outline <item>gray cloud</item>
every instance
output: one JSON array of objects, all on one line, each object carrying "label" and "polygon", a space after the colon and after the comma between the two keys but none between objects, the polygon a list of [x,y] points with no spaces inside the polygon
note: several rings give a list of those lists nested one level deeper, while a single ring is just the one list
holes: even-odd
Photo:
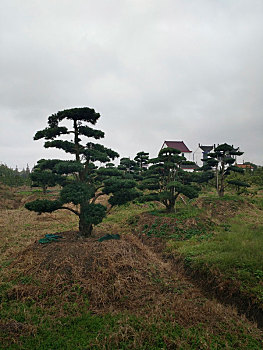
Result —
[{"label": "gray cloud", "polygon": [[59,110],[79,106],[88,106],[94,108],[103,115],[97,126],[106,132],[105,144],[116,150],[123,156],[133,156],[140,150],[149,151],[154,157],[165,139],[183,140],[194,151],[199,141],[204,144],[226,142],[239,146],[245,152],[244,159],[262,164],[263,128],[262,107],[263,5],[262,1],[235,0],[231,1],[192,0],[186,1],[158,0],[99,0],[95,2],[80,0],[34,1],[2,0],[0,6],[0,78],[0,161],[12,166],[24,167],[28,162],[32,166],[39,158],[57,157],[63,153],[43,149],[40,142],[32,142],[35,131],[46,126],[47,116]]}]

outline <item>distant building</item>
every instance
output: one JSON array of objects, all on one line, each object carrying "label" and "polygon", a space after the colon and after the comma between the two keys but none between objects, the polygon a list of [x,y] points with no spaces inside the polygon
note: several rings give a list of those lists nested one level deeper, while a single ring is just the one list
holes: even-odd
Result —
[{"label": "distant building", "polygon": [[163,145],[162,145],[161,149],[168,147],[176,149],[180,151],[181,153],[188,161],[192,161],[191,157],[192,151],[187,147],[183,141],[164,141]]},{"label": "distant building", "polygon": [[199,142],[198,147],[193,154],[193,160],[199,167],[203,166],[203,162],[204,163],[202,159],[207,159],[209,153],[214,150],[215,145],[201,145]]},{"label": "distant building", "polygon": [[236,164],[236,166],[245,170],[252,170],[253,172],[254,168],[250,163],[244,163],[242,164]]},{"label": "distant building", "polygon": [[[162,145],[161,149],[168,147],[176,149],[180,151],[181,152],[180,156],[181,155],[185,157],[187,161],[193,161],[192,158],[192,151],[187,147],[183,141],[164,141],[163,145]],[[194,170],[198,168],[199,167],[195,164],[184,164],[180,167],[184,170],[189,172],[193,172]]]}]

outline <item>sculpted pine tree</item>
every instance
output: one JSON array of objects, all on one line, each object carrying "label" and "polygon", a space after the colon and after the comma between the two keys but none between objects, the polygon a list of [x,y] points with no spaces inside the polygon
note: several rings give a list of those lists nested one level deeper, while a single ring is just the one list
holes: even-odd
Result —
[{"label": "sculpted pine tree", "polygon": [[171,212],[175,210],[175,205],[177,197],[182,194],[189,198],[193,198],[197,197],[200,189],[194,183],[199,181],[201,177],[197,174],[191,174],[186,172],[181,169],[181,164],[185,162],[185,157],[182,156],[180,151],[172,148],[164,148],[159,153],[158,157],[154,159],[150,159],[148,163],[153,164],[143,173],[144,179],[140,187],[143,190],[147,189],[148,193],[143,195],[141,198],[142,201],[146,201],[155,200],[160,202],[165,205],[166,211]]},{"label": "sculpted pine tree", "polygon": [[[34,137],[35,141],[43,138],[47,140],[44,145],[45,148],[58,148],[74,156],[74,160],[65,161],[59,160],[48,160],[40,162],[46,170],[47,169],[57,176],[57,182],[62,185],[59,198],[53,201],[47,200],[38,200],[30,202],[25,205],[28,210],[36,211],[40,214],[44,212],[51,212],[61,209],[71,211],[79,217],[79,227],[80,235],[87,236],[91,234],[93,227],[102,221],[106,214],[107,208],[100,204],[96,203],[97,198],[105,193],[109,195],[109,202],[111,206],[125,203],[137,196],[137,192],[134,188],[136,184],[135,181],[129,181],[123,177],[122,172],[113,167],[97,169],[95,162],[107,163],[119,156],[116,152],[99,144],[91,142],[82,143],[82,139],[88,138],[99,139],[103,138],[104,134],[101,130],[97,130],[88,126],[87,123],[95,125],[100,116],[95,110],[87,107],[64,110],[52,115],[48,119],[48,127],[37,132]],[[71,129],[65,126],[59,125],[63,121],[69,121],[73,124]],[[71,137],[71,140],[60,139],[62,136]]]},{"label": "sculpted pine tree", "polygon": [[[216,188],[219,196],[222,197],[224,196],[226,184],[226,179],[228,175],[232,172],[243,173],[245,170],[241,169],[234,165],[235,161],[235,156],[239,156],[243,154],[243,152],[241,152],[236,148],[226,143],[217,146],[214,151],[209,153],[207,159],[205,159],[206,164],[205,166],[205,170],[215,169],[216,177]],[[242,186],[241,182],[239,185]],[[231,183],[234,184],[236,183]]]},{"label": "sculpted pine tree", "polygon": [[146,170],[147,165],[148,163],[149,157],[149,153],[147,153],[143,151],[139,152],[138,152],[135,157],[134,160],[137,164],[139,171],[139,173],[142,173],[142,171]]},{"label": "sculpted pine tree", "polygon": [[120,159],[120,165],[119,163],[118,169],[124,171],[125,174],[130,174],[134,173],[137,169],[137,163],[133,160],[132,160],[129,158],[125,157]]},{"label": "sculpted pine tree", "polygon": [[48,160],[42,159],[37,162],[37,163],[32,170],[30,177],[32,181],[31,187],[41,187],[43,191],[44,194],[46,194],[47,188],[51,186],[55,186],[59,179],[58,175],[54,172],[54,168],[57,163],[61,161],[59,160]]}]

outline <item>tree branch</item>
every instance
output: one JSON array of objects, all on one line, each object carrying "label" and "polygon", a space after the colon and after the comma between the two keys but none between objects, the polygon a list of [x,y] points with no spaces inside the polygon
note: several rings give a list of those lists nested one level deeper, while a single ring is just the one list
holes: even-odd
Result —
[{"label": "tree branch", "polygon": [[107,209],[106,214],[108,215],[114,206],[111,206]]},{"label": "tree branch", "polygon": [[101,193],[97,193],[93,198],[91,201],[91,203],[95,203],[96,199],[100,196],[104,195],[104,193],[100,192]]},{"label": "tree branch", "polygon": [[80,213],[77,211],[71,208],[67,207],[59,207],[58,210],[60,209],[64,209],[68,210],[72,212],[78,216],[80,216]]}]

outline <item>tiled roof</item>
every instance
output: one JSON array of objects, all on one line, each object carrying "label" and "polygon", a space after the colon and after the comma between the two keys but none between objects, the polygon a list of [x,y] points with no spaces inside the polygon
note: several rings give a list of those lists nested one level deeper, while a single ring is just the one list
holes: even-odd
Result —
[{"label": "tiled roof", "polygon": [[199,168],[198,165],[194,164],[182,164],[181,167],[183,169],[198,169]]},{"label": "tiled roof", "polygon": [[183,153],[190,153],[193,151],[190,151],[186,145],[185,145],[183,141],[165,141],[164,144],[168,147],[174,148],[182,152]]},{"label": "tiled roof", "polygon": [[200,148],[205,152],[210,152],[213,148],[213,146],[206,146],[200,145]]},{"label": "tiled roof", "polygon": [[254,167],[250,164],[236,164],[237,167],[245,169],[251,169]]}]

